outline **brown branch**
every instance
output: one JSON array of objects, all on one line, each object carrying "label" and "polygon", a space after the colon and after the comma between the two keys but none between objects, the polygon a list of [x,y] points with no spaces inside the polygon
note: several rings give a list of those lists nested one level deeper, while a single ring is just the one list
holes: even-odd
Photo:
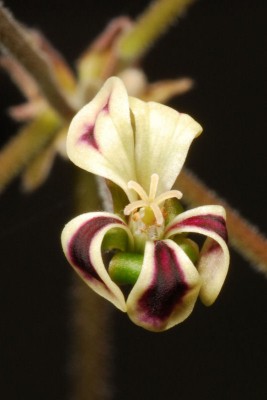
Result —
[{"label": "brown branch", "polygon": [[210,204],[220,204],[225,208],[227,216],[227,223],[229,234],[229,240],[234,249],[238,252],[254,266],[257,270],[261,272],[267,277],[267,240],[263,235],[259,233],[258,229],[248,222],[235,210],[225,201],[221,199],[203,183],[184,167],[178,178],[176,186],[184,193],[183,199],[191,206],[198,206]]}]

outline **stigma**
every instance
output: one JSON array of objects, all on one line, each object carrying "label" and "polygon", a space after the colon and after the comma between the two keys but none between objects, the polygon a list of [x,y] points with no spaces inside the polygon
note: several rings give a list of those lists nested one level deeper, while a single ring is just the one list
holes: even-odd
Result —
[{"label": "stigma", "polygon": [[134,190],[138,195],[140,199],[129,204],[124,208],[124,215],[130,215],[134,212],[140,208],[144,208],[145,212],[143,218],[143,222],[147,225],[153,225],[162,226],[164,222],[164,218],[162,208],[160,207],[166,199],[173,198],[181,199],[182,195],[180,191],[176,190],[172,190],[162,193],[157,196],[157,192],[159,179],[159,175],[155,173],[151,175],[149,194],[147,194],[143,187],[138,183],[134,181],[128,181],[128,188]]}]

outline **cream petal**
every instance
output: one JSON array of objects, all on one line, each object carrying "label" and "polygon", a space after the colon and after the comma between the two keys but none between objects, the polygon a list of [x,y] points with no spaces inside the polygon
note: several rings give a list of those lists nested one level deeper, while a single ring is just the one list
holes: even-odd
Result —
[{"label": "cream petal", "polygon": [[126,308],[124,296],[120,289],[111,279],[103,263],[101,251],[101,245],[106,232],[112,228],[118,227],[124,229],[127,233],[131,242],[131,235],[125,223],[119,218],[113,214],[104,212],[93,212],[80,215],[69,222],[63,230],[61,239],[64,252],[69,262],[75,270],[90,288],[103,297],[111,302],[122,311],[126,311]]},{"label": "cream petal", "polygon": [[134,140],[129,107],[128,96],[125,87],[119,78],[113,77],[108,79],[102,88],[92,101],[82,108],[76,115],[71,122],[67,139],[67,152],[70,159],[78,166],[90,172],[108,179],[120,186],[128,196],[131,202],[136,199],[136,194],[131,191],[127,186],[128,181],[136,179],[134,157]]},{"label": "cream petal", "polygon": [[158,332],[166,330],[181,322],[188,317],[192,311],[199,293],[200,283],[199,275],[195,267],[187,256],[177,244],[170,240],[162,240],[164,241],[148,242],[146,243],[144,259],[140,275],[127,300],[127,312],[131,320],[136,324],[152,331]]},{"label": "cream petal", "polygon": [[158,187],[158,194],[162,193],[171,189],[183,165],[189,149],[192,140],[202,132],[201,126],[192,118],[189,115],[180,113],[166,106],[153,102],[144,102],[135,98],[130,98],[130,107],[133,114],[133,121],[135,129],[135,157],[137,180],[148,193],[150,184],[151,175],[155,173],[159,175],[160,179]]},{"label": "cream petal", "polygon": [[198,270],[201,277],[202,283],[200,291],[200,298],[205,305],[211,305],[216,299],[221,289],[227,275],[229,264],[229,251],[227,245],[227,232],[225,218],[225,211],[222,206],[203,206],[190,210],[178,215],[166,228],[165,233],[165,237],[169,237],[176,234],[186,232],[198,233],[208,237],[204,244],[200,254],[200,258],[198,264]]}]

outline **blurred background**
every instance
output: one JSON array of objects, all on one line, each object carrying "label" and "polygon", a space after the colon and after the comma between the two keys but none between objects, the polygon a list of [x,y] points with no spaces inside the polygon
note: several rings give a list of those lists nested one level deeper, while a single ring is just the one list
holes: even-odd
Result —
[{"label": "blurred background", "polygon": [[[194,79],[196,85],[192,91],[171,101],[170,105],[193,116],[204,128],[204,134],[192,145],[186,165],[244,216],[266,232],[266,185],[267,179],[266,156],[267,137],[266,110],[266,29],[267,3],[263,1],[198,0],[152,48],[141,63],[150,81],[188,76]],[[71,304],[70,295],[73,273],[62,253],[59,237],[62,227],[73,215],[72,188],[73,166],[58,158],[52,174],[44,186],[30,196],[21,193],[18,179],[1,195],[0,204],[1,281],[0,298],[1,315],[0,332],[0,390],[8,400],[55,399],[69,399],[71,368],[70,361]],[[267,300],[266,279],[232,250],[230,271],[222,292],[213,307],[207,308],[198,303],[190,318],[180,325],[162,334],[153,334],[135,326],[120,311],[112,310],[113,322],[110,328],[110,342],[113,349],[113,398],[117,400],[150,399],[226,399],[261,400],[267,396],[266,368],[267,332]],[[135,18],[150,2],[142,0],[92,1],[78,0],[71,3],[58,0],[52,2],[28,0],[11,0],[4,2],[19,20],[29,26],[40,29],[73,66],[79,55],[112,18],[123,14]],[[7,117],[6,108],[21,101],[22,97],[2,70],[0,76],[0,104],[1,130],[0,139],[2,144],[16,132],[17,125]]]}]

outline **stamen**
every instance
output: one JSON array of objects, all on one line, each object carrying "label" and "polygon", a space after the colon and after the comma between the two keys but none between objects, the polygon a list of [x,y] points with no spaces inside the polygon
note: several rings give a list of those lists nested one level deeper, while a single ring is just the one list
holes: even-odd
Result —
[{"label": "stamen", "polygon": [[143,200],[138,200],[136,201],[131,203],[127,205],[124,209],[124,214],[126,215],[130,215],[134,210],[138,208],[147,206],[147,203]]},{"label": "stamen", "polygon": [[148,201],[148,197],[146,193],[139,183],[138,183],[134,181],[129,181],[127,186],[129,187],[127,188],[133,189],[139,196],[142,200],[147,201]]},{"label": "stamen", "polygon": [[162,225],[164,220],[163,217],[162,213],[158,205],[154,203],[151,203],[150,206],[154,213],[156,221],[158,226]]},{"label": "stamen", "polygon": [[128,181],[128,187],[133,190],[139,195],[140,199],[129,204],[125,207],[124,212],[125,215],[130,215],[134,211],[139,208],[144,207],[148,207],[152,210],[155,217],[156,223],[159,227],[164,223],[164,218],[161,210],[159,206],[162,203],[167,199],[176,197],[178,199],[182,198],[182,193],[177,190],[171,190],[161,194],[156,197],[159,179],[159,175],[155,173],[151,175],[149,197],[140,184],[134,181]]},{"label": "stamen", "polygon": [[161,194],[154,199],[154,203],[159,204],[160,204],[166,200],[170,198],[177,198],[178,200],[182,198],[183,195],[182,192],[181,192],[177,190],[171,190]]},{"label": "stamen", "polygon": [[158,174],[152,174],[151,179],[150,185],[149,200],[152,201],[154,200],[156,195],[159,179],[159,178]]}]

